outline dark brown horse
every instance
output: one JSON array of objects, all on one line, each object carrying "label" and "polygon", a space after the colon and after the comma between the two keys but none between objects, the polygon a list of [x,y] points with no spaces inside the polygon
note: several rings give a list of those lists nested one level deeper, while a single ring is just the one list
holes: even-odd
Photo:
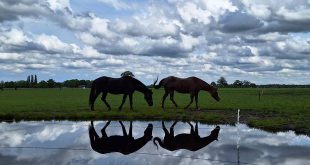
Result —
[{"label": "dark brown horse", "polygon": [[160,146],[170,151],[173,151],[181,149],[186,149],[192,151],[196,151],[206,146],[212,142],[218,139],[218,136],[220,128],[218,125],[214,130],[212,130],[210,135],[206,137],[200,137],[198,132],[198,128],[197,121],[195,127],[195,131],[193,125],[189,122],[188,122],[191,128],[190,133],[191,134],[186,134],[184,133],[174,136],[174,126],[175,126],[177,122],[174,122],[170,128],[170,132],[169,133],[165,126],[163,121],[162,126],[165,133],[165,135],[163,141],[158,137],[155,137],[153,141],[154,145],[158,148],[156,141],[157,141]]},{"label": "dark brown horse", "polygon": [[134,78],[129,76],[125,76],[120,78],[115,78],[107,77],[103,76],[94,80],[91,87],[91,91],[89,97],[89,105],[91,106],[91,110],[94,110],[94,103],[99,94],[102,93],[102,95],[101,100],[105,103],[108,108],[108,110],[112,110],[111,109],[110,105],[106,102],[106,97],[108,93],[115,94],[123,94],[123,97],[121,105],[119,106],[119,110],[121,110],[124,103],[127,97],[128,96],[129,96],[130,106],[131,111],[132,109],[132,98],[133,94],[136,90],[144,94],[144,98],[150,107],[151,106],[153,105],[152,93],[153,94],[151,90],[146,87],[143,83],[138,80]]},{"label": "dark brown horse", "polygon": [[153,125],[151,124],[148,125],[144,132],[144,136],[140,137],[141,138],[134,139],[132,135],[132,122],[130,122],[129,133],[127,134],[126,130],[122,122],[120,121],[123,133],[123,136],[115,135],[111,136],[107,136],[105,130],[110,123],[110,121],[105,124],[101,131],[103,137],[99,137],[94,127],[93,123],[92,121],[89,127],[89,136],[92,149],[97,152],[103,154],[114,152],[118,152],[123,154],[126,155],[135,152],[141,148],[148,142],[152,139],[152,135]]},{"label": "dark brown horse", "polygon": [[164,108],[164,103],[166,98],[170,93],[170,99],[177,108],[177,104],[174,100],[174,91],[176,91],[182,93],[189,93],[190,95],[190,103],[184,108],[186,109],[192,104],[193,100],[194,96],[195,97],[196,107],[197,110],[198,108],[198,95],[201,89],[202,90],[209,92],[214,99],[218,101],[220,100],[218,93],[217,88],[214,87],[210,85],[204,81],[196,77],[180,78],[172,76],[170,76],[161,80],[157,86],[156,83],[158,79],[154,82],[154,89],[158,89],[162,86],[164,87],[165,91],[165,93],[162,99],[162,108]]}]

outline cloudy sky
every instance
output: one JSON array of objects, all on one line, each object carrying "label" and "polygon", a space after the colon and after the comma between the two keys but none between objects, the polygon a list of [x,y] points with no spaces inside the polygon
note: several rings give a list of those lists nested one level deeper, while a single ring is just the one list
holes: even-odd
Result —
[{"label": "cloudy sky", "polygon": [[115,0],[81,0],[77,1],[63,0],[22,0],[18,1],[6,0],[0,0],[0,79],[4,81],[26,79],[28,74],[38,74],[39,80],[52,78],[58,81],[75,78],[82,79],[94,79],[103,75],[117,77],[125,70],[130,70],[140,79],[146,83],[152,82],[158,74],[160,79],[172,74],[180,77],[197,76],[209,82],[215,81],[222,75],[231,83],[236,79],[247,80],[260,84],[273,83],[310,84],[310,0],[268,0],[195,0],[191,1],[181,0],[155,0],[151,1],[137,0],[127,1]]}]

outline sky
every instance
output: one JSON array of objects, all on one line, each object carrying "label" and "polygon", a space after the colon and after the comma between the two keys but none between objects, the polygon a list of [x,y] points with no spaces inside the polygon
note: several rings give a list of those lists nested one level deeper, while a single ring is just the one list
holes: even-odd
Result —
[{"label": "sky", "polygon": [[237,80],[247,80],[259,84],[277,83],[282,84],[310,84],[310,0],[194,0],[190,1],[182,0],[128,0],[124,1],[118,0],[21,0],[17,1],[7,0],[0,0],[0,80],[7,81],[26,80],[28,74],[36,74],[39,81],[51,78],[57,81],[63,81],[69,79],[95,79],[101,76],[120,77],[121,73],[127,70],[132,71],[138,79],[145,83],[151,83],[159,75],[159,79],[169,76],[185,77],[196,76],[210,83],[224,76],[230,84]]}]

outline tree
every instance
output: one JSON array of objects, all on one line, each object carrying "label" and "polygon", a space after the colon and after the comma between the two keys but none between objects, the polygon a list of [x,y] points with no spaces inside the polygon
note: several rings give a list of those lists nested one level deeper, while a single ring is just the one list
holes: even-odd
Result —
[{"label": "tree", "polygon": [[133,73],[130,71],[126,71],[122,73],[121,76],[121,77],[130,76],[131,77],[135,77]]},{"label": "tree", "polygon": [[4,85],[6,88],[14,88],[14,82],[12,81],[8,81],[10,82],[5,82]]},{"label": "tree", "polygon": [[21,88],[27,88],[28,86],[28,82],[23,80],[19,80],[21,81],[17,81],[15,82],[16,86],[16,87]]},{"label": "tree", "polygon": [[49,79],[47,82],[47,87],[50,88],[54,88],[56,84],[56,83],[53,79]]},{"label": "tree", "polygon": [[37,82],[37,75],[35,75],[34,79],[34,83],[36,86]]},{"label": "tree", "polygon": [[215,82],[213,82],[215,81],[211,82],[211,86],[216,87],[217,86]]},{"label": "tree", "polygon": [[251,83],[250,86],[252,88],[256,88],[258,86],[254,83]]},{"label": "tree", "polygon": [[243,81],[243,86],[246,87],[250,87],[251,82],[246,80]]},{"label": "tree", "polygon": [[232,84],[233,86],[234,87],[242,87],[243,86],[243,82],[239,80],[234,80],[236,81]]},{"label": "tree", "polygon": [[34,79],[33,75],[31,75],[30,84],[31,88],[32,87],[34,83]]},{"label": "tree", "polygon": [[63,82],[65,83],[63,83],[65,87],[73,88],[77,88],[79,85],[79,80],[77,79],[73,79],[71,80],[67,80]]},{"label": "tree", "polygon": [[4,81],[1,81],[0,88],[2,92],[4,89]]},{"label": "tree", "polygon": [[47,82],[43,80],[39,82],[37,86],[37,87],[42,88],[47,88]]},{"label": "tree", "polygon": [[30,75],[28,75],[27,78],[27,85],[28,83],[27,87],[30,87]]},{"label": "tree", "polygon": [[220,87],[224,87],[228,86],[228,84],[225,78],[224,77],[220,77],[217,81],[218,86]]}]

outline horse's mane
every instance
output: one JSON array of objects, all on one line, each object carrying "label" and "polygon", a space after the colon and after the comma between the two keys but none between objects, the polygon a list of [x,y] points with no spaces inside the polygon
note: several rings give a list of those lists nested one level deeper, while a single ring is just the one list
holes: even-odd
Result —
[{"label": "horse's mane", "polygon": [[149,91],[151,90],[147,88],[147,86],[137,79],[133,77],[129,76],[128,75],[128,79],[129,77],[133,80],[132,81],[136,83],[139,88],[140,86],[140,90],[141,89]]}]

